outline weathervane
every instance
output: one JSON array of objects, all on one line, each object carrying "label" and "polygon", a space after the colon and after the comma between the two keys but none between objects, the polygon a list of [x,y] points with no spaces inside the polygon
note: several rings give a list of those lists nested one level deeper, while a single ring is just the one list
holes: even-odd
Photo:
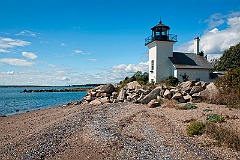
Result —
[{"label": "weathervane", "polygon": [[161,16],[160,15],[160,20],[159,24],[162,24]]}]

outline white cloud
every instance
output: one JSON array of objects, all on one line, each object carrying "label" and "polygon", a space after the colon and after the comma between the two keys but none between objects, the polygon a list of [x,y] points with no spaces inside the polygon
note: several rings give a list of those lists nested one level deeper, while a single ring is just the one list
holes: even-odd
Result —
[{"label": "white cloud", "polygon": [[204,21],[207,22],[210,29],[221,25],[226,21],[224,19],[227,17],[225,16],[220,13],[216,13],[212,15],[206,20]]},{"label": "white cloud", "polygon": [[[240,42],[240,12],[234,12],[234,14],[232,13],[228,15],[224,16],[225,15],[219,15],[219,17],[224,17],[228,17],[227,18],[226,22],[227,26],[225,29],[219,30],[216,26],[210,30],[204,33],[200,39],[200,50],[203,50],[205,54],[221,54],[227,49],[231,46],[233,46]],[[177,47],[176,48],[175,50],[183,52],[193,52],[193,48],[194,48],[193,44],[193,40],[188,42],[187,42]],[[234,18],[234,15],[238,15],[236,16]],[[220,19],[222,18],[219,18],[216,20]],[[217,24],[221,24],[220,22]],[[212,25],[210,26],[215,26],[213,25]]]},{"label": "white cloud", "polygon": [[108,74],[110,75],[104,77],[108,77],[108,80],[106,80],[110,82],[112,81],[116,81],[114,82],[122,80],[126,77],[129,77],[134,76],[132,75],[138,71],[144,72],[148,72],[148,62],[141,62],[137,64],[131,64],[125,65],[127,64],[122,64],[115,66],[113,66],[111,70],[110,70]]},{"label": "white cloud", "polygon": [[22,52],[22,54],[23,56],[28,58],[31,59],[36,59],[37,57],[38,56],[31,52]]},{"label": "white cloud", "polygon": [[36,37],[37,33],[36,33],[26,30],[22,31],[19,33],[15,35],[18,35],[23,36]]},{"label": "white cloud", "polygon": [[[130,77],[137,71],[148,72],[148,62],[143,62],[136,64],[122,64],[111,67],[107,69],[99,69],[99,72],[94,74],[85,70],[79,71],[79,69],[60,66],[56,66],[52,67],[42,62],[40,62],[48,68],[46,69],[41,69],[35,70],[30,67],[26,70],[22,70],[16,73],[11,71],[8,72],[8,76],[7,73],[0,72],[1,76],[0,84],[18,84],[23,85],[27,84],[42,85],[68,85],[77,84],[98,83],[118,83],[126,77]],[[32,65],[31,63],[24,60],[14,59],[0,59],[0,63],[5,63],[13,65],[28,66]],[[12,73],[13,78],[9,78],[9,75]],[[25,69],[27,68],[22,68]]]},{"label": "white cloud", "polygon": [[93,62],[97,61],[97,59],[88,59],[88,60]]},{"label": "white cloud", "polygon": [[218,33],[220,31],[216,28],[213,29],[208,32],[213,33]]},{"label": "white cloud", "polygon": [[208,54],[207,57],[208,60],[210,61],[210,60],[215,58],[218,59],[220,58],[222,54]]},{"label": "white cloud", "polygon": [[138,71],[147,72],[148,72],[148,62],[141,62],[138,64],[133,64],[125,65],[127,64],[122,64],[115,66],[113,66],[113,70],[116,72],[121,72],[134,73]]},{"label": "white cloud", "polygon": [[55,79],[62,81],[70,81],[72,79],[68,77],[58,77]]},{"label": "white cloud", "polygon": [[22,59],[10,58],[1,58],[0,61],[0,63],[4,63],[16,66],[31,66],[35,64],[32,62],[27,61]]},{"label": "white cloud", "polygon": [[4,49],[0,49],[0,52],[5,53],[10,52]]},{"label": "white cloud", "polygon": [[77,54],[84,52],[81,50],[75,50],[73,51]]},{"label": "white cloud", "polygon": [[17,47],[22,47],[32,44],[29,42],[17,39],[7,38],[0,37],[0,49],[5,52],[8,52],[6,49]]},{"label": "white cloud", "polygon": [[74,50],[74,54],[72,55],[77,54],[87,55],[92,53],[89,52],[84,52],[81,50]]},{"label": "white cloud", "polygon": [[67,45],[64,43],[59,44],[63,47]]}]

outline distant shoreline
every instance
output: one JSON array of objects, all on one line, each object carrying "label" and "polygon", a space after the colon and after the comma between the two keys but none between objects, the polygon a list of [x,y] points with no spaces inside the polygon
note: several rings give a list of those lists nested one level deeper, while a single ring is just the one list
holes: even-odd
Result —
[{"label": "distant shoreline", "polygon": [[1,88],[12,88],[10,87],[15,88],[24,88],[39,87],[84,87],[93,88],[97,86],[101,85],[103,84],[85,84],[83,85],[75,85],[61,86],[62,85],[58,86],[50,86],[46,85],[48,86],[33,85],[0,85]]}]

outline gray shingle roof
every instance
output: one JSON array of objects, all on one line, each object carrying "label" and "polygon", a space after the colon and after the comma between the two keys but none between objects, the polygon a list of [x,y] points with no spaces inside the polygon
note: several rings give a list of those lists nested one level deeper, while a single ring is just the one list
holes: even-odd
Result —
[{"label": "gray shingle roof", "polygon": [[203,69],[213,69],[213,66],[206,60],[204,56],[200,56],[193,53],[185,53],[177,52],[173,52],[173,57],[169,57],[170,60],[176,68],[182,68]]}]

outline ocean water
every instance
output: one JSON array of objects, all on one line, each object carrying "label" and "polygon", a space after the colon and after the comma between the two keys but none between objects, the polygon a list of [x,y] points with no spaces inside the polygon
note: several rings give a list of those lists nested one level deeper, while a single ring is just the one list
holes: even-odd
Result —
[{"label": "ocean water", "polygon": [[28,88],[18,87],[0,87],[0,115],[10,115],[22,113],[33,110],[41,109],[66,104],[70,102],[80,100],[86,95],[86,91],[80,92],[47,92],[27,93],[20,93],[25,89],[29,90],[32,89],[60,89],[64,87],[42,87],[32,88],[26,87]]}]

